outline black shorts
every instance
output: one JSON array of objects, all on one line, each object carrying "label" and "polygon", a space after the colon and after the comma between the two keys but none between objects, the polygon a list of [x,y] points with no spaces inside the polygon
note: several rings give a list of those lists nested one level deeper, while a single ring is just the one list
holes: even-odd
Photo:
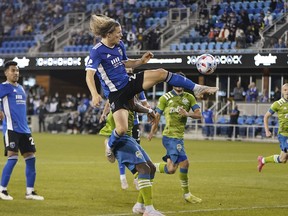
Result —
[{"label": "black shorts", "polygon": [[17,152],[20,150],[22,156],[24,153],[31,152],[36,152],[35,144],[32,136],[30,135],[32,134],[18,133],[14,131],[8,130],[6,134],[5,132],[4,138],[5,156],[7,156],[7,152],[10,151]]},{"label": "black shorts", "polygon": [[138,124],[136,125],[134,125],[132,131],[132,137],[136,140],[139,145],[140,143],[140,127],[139,126],[141,125]]},{"label": "black shorts", "polygon": [[127,85],[123,88],[120,90],[113,92],[112,91],[109,95],[110,108],[111,106],[112,113],[120,109],[129,109],[129,106],[128,101],[134,97],[137,94],[143,91],[143,86],[142,88],[144,77],[144,72],[140,72],[140,73],[133,74],[133,75],[129,77],[129,81]]}]

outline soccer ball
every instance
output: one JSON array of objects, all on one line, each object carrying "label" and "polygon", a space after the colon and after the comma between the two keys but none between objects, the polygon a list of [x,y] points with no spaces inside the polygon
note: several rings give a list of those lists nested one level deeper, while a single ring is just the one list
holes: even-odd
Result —
[{"label": "soccer ball", "polygon": [[217,67],[217,63],[215,57],[210,54],[201,54],[196,60],[196,65],[197,69],[201,74],[208,75],[213,73]]}]

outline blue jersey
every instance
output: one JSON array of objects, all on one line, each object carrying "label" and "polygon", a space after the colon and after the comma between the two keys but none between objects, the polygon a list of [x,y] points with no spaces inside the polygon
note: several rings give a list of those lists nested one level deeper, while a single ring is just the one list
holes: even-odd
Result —
[{"label": "blue jersey", "polygon": [[[137,98],[141,101],[139,102],[147,101],[146,97],[144,92],[143,91],[139,93],[139,97]],[[139,123],[139,116],[137,112],[134,112],[134,125],[138,125]]]},{"label": "blue jersey", "polygon": [[209,124],[207,123],[212,124],[213,122],[213,111],[208,109],[206,109],[206,110],[202,112],[202,115],[204,119],[205,123],[206,123]]},{"label": "blue jersey", "polygon": [[109,48],[101,42],[97,43],[91,50],[89,59],[86,66],[86,69],[92,70],[96,71],[96,73],[101,83],[104,93],[105,97],[108,97],[110,92],[114,92],[119,90],[126,86],[128,82],[129,78],[126,71],[125,66],[123,62],[124,61],[128,60],[125,49],[124,44],[121,40],[119,45],[115,45],[113,48]]},{"label": "blue jersey", "polygon": [[30,134],[31,132],[28,126],[26,112],[26,94],[22,86],[18,84],[15,86],[7,82],[3,82],[5,83],[0,84],[0,98],[2,99],[2,103],[1,107],[5,115],[5,117],[3,121],[3,134],[5,134],[7,130],[16,131],[14,132],[22,133],[26,133]]}]

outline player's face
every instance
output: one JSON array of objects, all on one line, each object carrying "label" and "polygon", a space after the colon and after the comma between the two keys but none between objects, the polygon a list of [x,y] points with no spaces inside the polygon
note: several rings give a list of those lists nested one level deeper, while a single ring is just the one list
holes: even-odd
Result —
[{"label": "player's face", "polygon": [[282,88],[282,92],[283,96],[287,101],[288,99],[288,85],[284,85]]},{"label": "player's face", "polygon": [[178,94],[179,94],[183,93],[184,89],[181,87],[173,87],[173,90]]},{"label": "player's face", "polygon": [[8,82],[13,83],[17,83],[17,82],[19,79],[19,70],[18,66],[12,66],[14,65],[10,66],[9,67],[5,72],[6,77]]},{"label": "player's face", "polygon": [[117,26],[113,32],[108,34],[109,40],[110,43],[113,44],[119,44],[121,39],[123,35],[122,33],[122,29],[121,26],[118,26],[118,28]]}]

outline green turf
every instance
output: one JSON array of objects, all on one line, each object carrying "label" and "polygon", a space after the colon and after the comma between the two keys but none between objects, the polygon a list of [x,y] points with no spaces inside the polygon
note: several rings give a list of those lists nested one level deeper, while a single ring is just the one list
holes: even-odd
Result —
[{"label": "green turf", "polygon": [[[154,181],[154,204],[156,208],[168,215],[184,216],[188,215],[213,216],[255,216],[284,215],[288,209],[286,197],[288,183],[287,179],[286,166],[281,164],[269,164],[265,166],[262,173],[258,173],[256,169],[257,164],[256,159],[258,154],[269,155],[279,152],[278,144],[214,141],[198,141],[186,140],[185,144],[187,153],[190,160],[190,187],[193,194],[202,198],[204,202],[196,205],[185,203],[182,198],[178,174],[171,175],[157,174]],[[128,181],[130,186],[128,190],[124,191],[120,189],[119,177],[117,165],[108,163],[104,155],[103,137],[88,135],[68,135],[34,134],[37,150],[37,170],[36,191],[45,197],[45,201],[28,201],[24,199],[25,188],[24,161],[20,158],[14,170],[8,189],[14,200],[9,202],[0,200],[0,215],[7,216],[67,216],[132,215],[131,209],[136,199],[138,192],[134,189],[132,175],[127,172]],[[142,145],[148,153],[154,162],[159,162],[165,152],[159,139],[155,139],[151,142],[147,142],[145,138],[142,138]],[[6,161],[6,157],[0,157],[0,165],[1,171]]]}]

